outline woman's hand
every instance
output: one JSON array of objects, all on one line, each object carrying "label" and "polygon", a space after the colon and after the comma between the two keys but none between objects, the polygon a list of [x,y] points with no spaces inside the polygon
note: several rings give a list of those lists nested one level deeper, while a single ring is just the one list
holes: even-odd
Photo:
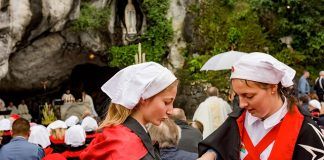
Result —
[{"label": "woman's hand", "polygon": [[212,151],[208,151],[205,153],[199,158],[196,160],[216,160],[217,155],[216,154],[216,153]]}]

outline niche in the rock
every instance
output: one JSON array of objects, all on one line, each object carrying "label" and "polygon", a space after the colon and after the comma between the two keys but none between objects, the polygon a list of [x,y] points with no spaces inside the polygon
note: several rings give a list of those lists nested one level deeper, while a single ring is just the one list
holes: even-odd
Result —
[{"label": "niche in the rock", "polygon": [[141,1],[139,0],[118,0],[116,3],[116,8],[115,33],[118,38],[117,43],[126,45],[131,43],[137,40],[138,39],[140,34],[142,34],[142,29],[144,21],[144,16],[143,12],[141,8]]},{"label": "niche in the rock", "polygon": [[[70,89],[76,100],[81,99],[82,99],[82,91],[84,91],[89,95],[92,97],[94,105],[96,110],[99,115],[103,115],[106,111],[107,103],[109,102],[108,97],[106,94],[101,91],[101,86],[110,78],[116,73],[119,71],[119,68],[111,68],[107,66],[100,66],[93,64],[88,63],[88,64],[77,65],[72,71],[68,88]],[[63,90],[62,93],[64,92]]]}]

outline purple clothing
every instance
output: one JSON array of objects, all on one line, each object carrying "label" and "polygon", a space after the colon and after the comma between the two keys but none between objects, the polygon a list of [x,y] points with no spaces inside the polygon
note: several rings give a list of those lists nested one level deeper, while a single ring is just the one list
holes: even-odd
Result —
[{"label": "purple clothing", "polygon": [[174,147],[170,147],[172,148],[160,148],[160,150],[161,160],[196,160],[198,158],[198,154],[196,153],[189,152],[182,150],[180,150]]}]

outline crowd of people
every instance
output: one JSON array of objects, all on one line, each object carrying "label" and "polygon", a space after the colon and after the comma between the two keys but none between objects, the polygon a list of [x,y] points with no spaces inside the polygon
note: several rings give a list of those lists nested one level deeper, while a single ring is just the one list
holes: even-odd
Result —
[{"label": "crowd of people", "polygon": [[[108,95],[111,99],[105,119],[98,124],[97,120],[90,116],[83,118],[71,116],[64,121],[58,119],[45,127],[39,124],[31,123],[20,114],[15,114],[0,121],[0,130],[1,140],[0,159],[42,159],[46,160],[81,159],[89,160],[102,159],[135,160],[142,159],[147,160],[160,159],[164,160],[183,159],[189,160],[194,159],[204,160],[225,159],[243,160],[266,159],[308,159],[323,158],[324,148],[322,126],[324,129],[324,107],[323,98],[324,75],[322,70],[312,90],[308,82],[309,74],[306,70],[297,85],[297,94],[293,88],[296,71],[268,54],[260,53],[251,53],[239,59],[232,67],[231,80],[231,91],[229,95],[230,105],[220,97],[216,87],[209,87],[206,91],[208,98],[198,106],[192,120],[188,120],[183,109],[172,107],[176,98],[179,81],[170,70],[154,62],[147,62],[126,67],[117,73],[101,87],[102,91]],[[62,97],[63,103],[73,103],[75,99],[68,90]],[[91,103],[87,94],[83,93],[82,100]]]},{"label": "crowd of people", "polygon": [[9,117],[11,115],[19,115],[24,118],[28,120],[29,121],[31,121],[32,117],[29,112],[28,106],[26,104],[24,100],[21,100],[21,103],[18,105],[18,109],[14,104],[14,103],[10,101],[7,107],[2,99],[0,99],[0,112],[4,114],[0,114],[0,119],[3,119]]}]

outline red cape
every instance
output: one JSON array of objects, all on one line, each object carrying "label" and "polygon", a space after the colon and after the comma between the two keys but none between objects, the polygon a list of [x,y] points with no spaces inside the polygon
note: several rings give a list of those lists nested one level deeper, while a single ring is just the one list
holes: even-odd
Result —
[{"label": "red cape", "polygon": [[89,160],[99,160],[97,159],[104,160],[137,160],[143,158],[148,152],[144,145],[139,137],[128,128],[122,125],[116,125],[118,126],[104,128],[102,132],[97,134],[96,138],[92,141],[88,147],[81,154],[79,158]]},{"label": "red cape", "polygon": [[66,160],[66,158],[62,155],[58,153],[53,153],[55,154],[50,154],[44,157],[42,160]]},{"label": "red cape", "polygon": [[57,139],[56,140],[52,134],[49,138],[50,138],[51,143],[58,144],[64,144],[65,142],[64,143],[64,138],[61,140]]},{"label": "red cape", "polygon": [[83,151],[84,150],[81,150],[77,151],[66,151],[61,154],[66,158],[73,158],[81,156],[80,155]]},{"label": "red cape", "polygon": [[44,149],[45,155],[49,155],[49,154],[53,153],[53,148],[52,148],[49,146]]}]

